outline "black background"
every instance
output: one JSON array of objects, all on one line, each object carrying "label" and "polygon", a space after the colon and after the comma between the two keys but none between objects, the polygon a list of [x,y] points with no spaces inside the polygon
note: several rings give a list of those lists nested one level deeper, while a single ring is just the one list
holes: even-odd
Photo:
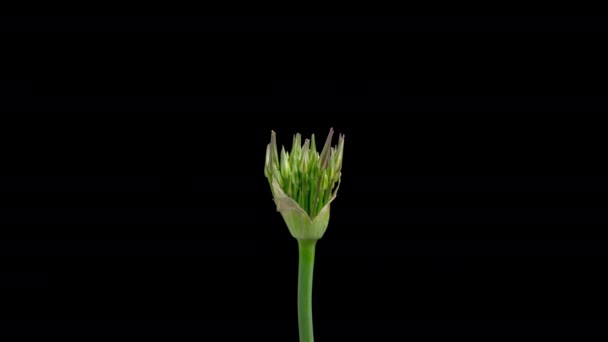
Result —
[{"label": "black background", "polygon": [[67,16],[61,17],[2,17],[4,62],[0,79],[1,112],[0,245],[1,333],[26,335],[159,336],[197,335],[209,338],[260,336],[297,341],[296,293],[297,246],[274,207],[262,166],[271,128],[277,132],[279,144],[290,146],[293,133],[324,137],[330,127],[346,135],[342,183],[327,233],[317,246],[314,292],[315,329],[318,341],[355,337],[497,335],[605,335],[606,281],[606,226],[605,126],[606,76],[602,17],[382,17],[276,16],[172,17]]}]

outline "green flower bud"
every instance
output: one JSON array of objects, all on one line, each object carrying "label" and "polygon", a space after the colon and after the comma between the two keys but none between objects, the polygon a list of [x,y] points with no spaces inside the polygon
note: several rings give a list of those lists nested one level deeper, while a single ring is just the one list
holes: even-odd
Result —
[{"label": "green flower bud", "polygon": [[277,209],[284,219],[293,237],[300,239],[309,239],[316,240],[321,238],[327,229],[330,213],[330,204],[336,197],[340,182],[344,142],[344,136],[340,135],[337,147],[331,147],[331,141],[334,134],[331,128],[321,154],[316,149],[314,133],[309,141],[307,138],[302,146],[300,133],[293,137],[292,150],[288,153],[283,146],[279,157],[275,131],[271,131],[271,141],[266,150],[264,174],[268,179]]}]

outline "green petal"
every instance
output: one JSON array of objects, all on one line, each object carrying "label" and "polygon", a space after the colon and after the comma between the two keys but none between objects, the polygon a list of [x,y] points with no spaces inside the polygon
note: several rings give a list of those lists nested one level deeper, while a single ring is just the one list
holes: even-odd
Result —
[{"label": "green petal", "polygon": [[269,166],[270,158],[270,144],[268,144],[266,150],[265,160],[264,173],[267,178],[270,176]]},{"label": "green petal", "polygon": [[330,131],[327,138],[323,149],[320,156],[320,165],[321,169],[326,169],[328,165],[330,154],[331,142],[333,135],[333,128],[330,128]]},{"label": "green petal", "polygon": [[273,131],[271,131],[271,164],[277,164],[279,163],[278,156],[278,151],[276,141],[276,133]]}]

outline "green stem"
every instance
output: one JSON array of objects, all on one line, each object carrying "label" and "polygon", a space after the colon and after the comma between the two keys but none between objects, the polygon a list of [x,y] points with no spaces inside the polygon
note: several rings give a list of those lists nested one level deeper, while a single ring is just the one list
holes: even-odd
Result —
[{"label": "green stem", "polygon": [[314,261],[316,240],[310,240],[298,239],[299,249],[299,262],[298,285],[298,317],[300,342],[314,342],[313,331],[312,308],[312,293],[313,277]]}]

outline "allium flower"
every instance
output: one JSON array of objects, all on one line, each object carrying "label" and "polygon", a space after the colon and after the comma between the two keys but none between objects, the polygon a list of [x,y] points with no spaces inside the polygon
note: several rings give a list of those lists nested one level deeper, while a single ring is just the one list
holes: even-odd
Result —
[{"label": "allium flower", "polygon": [[336,196],[340,181],[344,142],[344,136],[340,135],[338,145],[331,148],[331,141],[334,134],[331,128],[321,154],[317,152],[314,134],[302,144],[301,137],[299,133],[294,136],[291,152],[286,151],[283,146],[279,157],[275,134],[272,130],[270,143],[267,147],[264,172],[269,181],[277,209],[283,217],[293,237],[300,239],[311,239],[316,240],[322,237],[327,228],[330,214],[330,205]]},{"label": "allium flower", "polygon": [[270,143],[267,147],[264,172],[269,181],[277,209],[283,217],[292,235],[298,240],[299,249],[298,296],[298,318],[300,342],[313,342],[312,299],[312,284],[316,241],[322,237],[328,226],[331,202],[335,199],[340,182],[344,143],[344,138],[341,134],[337,147],[331,147],[331,141],[334,133],[331,128],[321,154],[317,152],[314,135],[302,145],[300,133],[294,136],[291,152],[287,152],[283,146],[279,157],[276,141],[276,134],[272,130]]}]

